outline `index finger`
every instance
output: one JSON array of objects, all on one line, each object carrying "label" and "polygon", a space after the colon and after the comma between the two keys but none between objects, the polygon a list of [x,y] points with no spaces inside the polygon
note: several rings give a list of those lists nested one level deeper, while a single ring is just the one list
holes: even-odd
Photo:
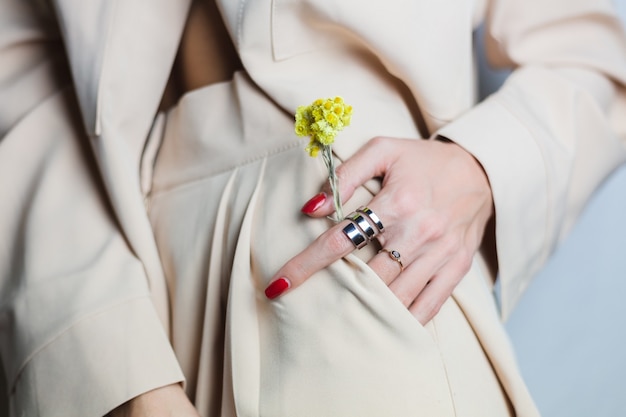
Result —
[{"label": "index finger", "polygon": [[267,298],[272,299],[277,298],[288,290],[297,287],[307,280],[314,273],[326,267],[350,253],[355,249],[354,245],[344,232],[343,230],[347,225],[352,223],[348,220],[344,220],[319,236],[309,246],[289,260],[278,272],[265,290],[265,294]]}]

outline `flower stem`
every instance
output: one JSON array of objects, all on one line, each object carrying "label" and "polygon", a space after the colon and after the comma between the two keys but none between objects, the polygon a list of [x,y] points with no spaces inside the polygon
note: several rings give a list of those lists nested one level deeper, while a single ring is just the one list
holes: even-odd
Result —
[{"label": "flower stem", "polygon": [[336,217],[335,222],[337,223],[344,219],[341,199],[339,194],[338,181],[335,169],[334,159],[332,154],[332,150],[330,145],[325,145],[322,150],[322,154],[324,162],[327,168],[328,172],[329,181],[333,195],[333,199],[335,208]]}]

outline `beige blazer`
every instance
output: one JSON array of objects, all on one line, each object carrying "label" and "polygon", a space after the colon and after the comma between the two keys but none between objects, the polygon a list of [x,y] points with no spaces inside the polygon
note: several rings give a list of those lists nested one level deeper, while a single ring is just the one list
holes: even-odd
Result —
[{"label": "beige blazer", "polygon": [[[5,369],[13,415],[102,415],[138,393],[184,379],[168,340],[168,294],[144,204],[150,195],[152,159],[158,145],[149,137],[189,8],[189,0],[53,0],[55,20],[42,1],[0,0],[0,237],[0,352]],[[397,116],[399,121],[414,120],[422,137],[440,134],[464,146],[483,164],[492,185],[497,219],[496,232],[503,318],[507,316],[532,277],[570,227],[592,191],[626,156],[626,41],[608,0],[409,1],[311,0],[217,1],[248,75],[288,113],[313,98],[340,93],[364,110],[371,99],[398,90],[414,112]],[[470,289],[455,292],[460,304],[472,299],[465,311],[520,416],[534,412],[499,323],[493,320],[488,300],[482,308]],[[517,68],[500,91],[476,106],[472,30],[485,20],[489,56],[494,63]],[[338,142],[336,152],[346,158],[364,142],[355,123],[348,140]],[[376,80],[379,72],[391,73],[398,80],[393,86]],[[379,134],[394,135],[392,123]]]}]

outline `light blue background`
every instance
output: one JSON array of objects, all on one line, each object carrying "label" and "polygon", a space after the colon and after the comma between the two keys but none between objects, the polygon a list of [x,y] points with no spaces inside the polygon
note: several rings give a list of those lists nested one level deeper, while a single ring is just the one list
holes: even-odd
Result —
[{"label": "light blue background", "polygon": [[521,369],[531,392],[544,417],[607,417],[626,416],[626,291],[626,167],[622,167],[597,193],[570,237],[560,248],[544,270],[538,275],[506,325],[518,354]]}]

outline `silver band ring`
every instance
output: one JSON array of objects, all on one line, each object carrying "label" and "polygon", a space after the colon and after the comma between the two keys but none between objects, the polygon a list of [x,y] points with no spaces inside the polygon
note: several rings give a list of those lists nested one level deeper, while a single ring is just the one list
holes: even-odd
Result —
[{"label": "silver band ring", "polygon": [[368,240],[366,237],[356,225],[351,221],[343,228],[343,232],[349,239],[357,249],[360,249],[368,244]]},{"label": "silver band ring", "polygon": [[347,218],[355,223],[365,234],[370,241],[377,233],[377,232],[371,225],[364,217],[363,215],[357,212],[352,212]]},{"label": "silver band ring", "polygon": [[404,268],[404,266],[401,260],[401,256],[399,252],[396,250],[391,250],[384,248],[379,251],[380,252],[387,252],[390,258],[397,262],[398,263],[400,267],[400,271],[403,272]]},{"label": "silver band ring", "polygon": [[363,206],[358,209],[356,211],[364,214],[369,217],[369,218],[372,222],[377,228],[380,233],[384,232],[384,228],[383,224],[380,219],[372,210],[367,207]]}]

